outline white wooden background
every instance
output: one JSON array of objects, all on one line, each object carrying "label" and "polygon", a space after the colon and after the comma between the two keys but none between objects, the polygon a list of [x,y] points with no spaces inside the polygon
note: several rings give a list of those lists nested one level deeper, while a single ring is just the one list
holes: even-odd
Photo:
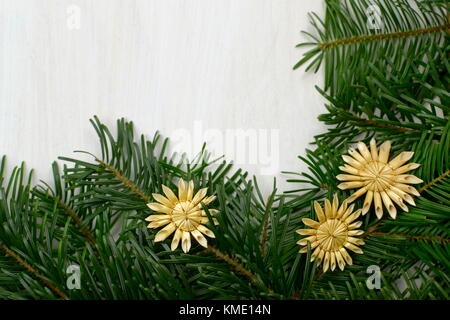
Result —
[{"label": "white wooden background", "polygon": [[318,0],[34,0],[0,0],[0,154],[7,154],[10,166],[24,160],[28,167],[36,169],[37,180],[50,178],[50,163],[60,155],[73,156],[72,150],[86,150],[99,154],[96,136],[87,119],[97,114],[107,125],[114,125],[117,118],[124,117],[135,122],[138,132],[152,136],[156,130],[169,137],[183,128],[189,131],[199,120],[204,130],[250,129],[279,130],[279,144],[276,151],[279,157],[278,169],[274,175],[262,174],[257,164],[241,163],[242,167],[257,175],[265,191],[270,190],[273,176],[277,176],[281,189],[289,189],[280,170],[298,171],[306,168],[297,158],[316,134],[325,130],[316,117],[324,111],[324,101],[313,87],[321,82],[321,76],[291,69],[303,52],[293,46],[305,39],[299,30],[311,30],[306,13],[314,11],[323,16],[324,3]]}]

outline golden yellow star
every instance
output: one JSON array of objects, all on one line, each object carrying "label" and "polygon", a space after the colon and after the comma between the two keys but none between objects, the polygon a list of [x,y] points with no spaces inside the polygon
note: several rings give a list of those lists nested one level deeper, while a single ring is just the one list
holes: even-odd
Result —
[{"label": "golden yellow star", "polygon": [[419,168],[420,164],[414,163],[404,164],[412,158],[414,152],[403,152],[388,162],[391,145],[390,141],[384,142],[380,147],[378,152],[375,138],[370,141],[370,151],[362,141],[357,144],[359,152],[353,149],[348,150],[350,155],[344,155],[343,158],[347,164],[339,168],[349,174],[341,174],[337,176],[337,179],[344,182],[338,185],[341,190],[360,188],[346,200],[350,203],[366,193],[362,211],[363,216],[369,211],[372,202],[374,202],[376,216],[380,219],[383,214],[383,204],[387,209],[391,217],[395,220],[397,212],[393,202],[405,211],[409,208],[405,205],[404,201],[412,205],[416,205],[413,199],[410,195],[420,196],[419,192],[413,187],[409,185],[424,182],[413,175],[403,173]]},{"label": "golden yellow star", "polygon": [[[157,194],[153,194],[153,198],[158,202],[146,204],[150,209],[164,214],[160,215],[151,215],[144,220],[152,222],[148,226],[148,228],[158,228],[164,226],[155,236],[155,242],[162,241],[175,232],[171,245],[171,251],[176,250],[181,239],[182,250],[186,253],[191,249],[191,234],[201,246],[207,248],[207,240],[203,235],[214,238],[214,233],[203,225],[210,221],[201,206],[201,203],[208,205],[215,199],[215,196],[206,197],[207,192],[207,188],[200,189],[194,196],[194,185],[192,181],[187,184],[180,178],[178,185],[178,197],[173,193],[171,189],[164,185],[161,186],[165,195]],[[219,211],[214,209],[208,209],[211,214],[217,213]],[[217,224],[217,220],[213,219],[215,224]]]},{"label": "golden yellow star", "polygon": [[352,265],[352,259],[347,251],[350,250],[356,253],[362,254],[363,252],[357,245],[364,245],[364,241],[357,237],[365,233],[361,230],[356,230],[362,225],[362,221],[354,222],[362,214],[360,209],[353,213],[354,205],[348,206],[345,200],[340,207],[337,196],[335,194],[332,205],[329,199],[325,200],[325,213],[317,201],[314,201],[314,208],[319,221],[315,221],[306,217],[302,219],[303,223],[312,229],[300,229],[296,231],[299,235],[309,236],[298,241],[297,244],[304,246],[300,251],[301,254],[307,252],[307,242],[311,244],[312,253],[311,258],[311,262],[317,259],[319,265],[323,263],[323,273],[329,269],[334,270],[337,264],[342,271],[346,263]]}]

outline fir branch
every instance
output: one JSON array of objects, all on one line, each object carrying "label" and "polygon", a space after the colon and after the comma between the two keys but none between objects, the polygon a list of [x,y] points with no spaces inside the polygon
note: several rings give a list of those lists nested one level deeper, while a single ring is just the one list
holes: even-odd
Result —
[{"label": "fir branch", "polygon": [[442,25],[436,26],[405,31],[395,32],[383,34],[369,35],[358,36],[326,42],[319,43],[319,47],[323,50],[342,45],[354,44],[355,43],[374,41],[399,38],[404,38],[418,36],[430,33],[435,33],[443,31],[448,30],[450,31],[450,24],[444,24]]},{"label": "fir branch", "polygon": [[[234,270],[240,274],[245,276],[246,277],[253,283],[257,285],[261,284],[259,280],[258,282],[258,277],[253,273],[245,268],[244,266],[234,259],[215,248],[211,246],[208,246],[208,247],[205,251],[212,253],[219,259],[224,261],[233,267]],[[267,289],[268,293],[273,294],[274,292],[272,289],[267,287]],[[265,284],[264,287],[266,287]]]},{"label": "fir branch", "polygon": [[441,175],[431,181],[430,182],[419,189],[418,192],[421,193],[440,181],[441,180],[445,178],[450,175],[450,169],[449,169]]},{"label": "fir branch", "polygon": [[97,158],[94,159],[104,167],[113,173],[119,181],[134,193],[147,203],[151,202],[151,199],[134,184],[134,183],[124,176],[117,170],[103,161]]},{"label": "fir branch", "polygon": [[304,33],[312,40],[299,44],[298,47],[313,46],[303,56],[293,68],[296,69],[308,62],[307,70],[313,69],[316,73],[324,63],[325,67],[325,90],[329,91],[331,95],[346,99],[350,104],[352,94],[358,91],[357,87],[361,88],[370,86],[370,79],[375,73],[367,66],[373,64],[382,70],[390,68],[401,73],[408,68],[411,60],[428,56],[430,60],[434,59],[450,26],[446,16],[447,10],[445,2],[420,2],[414,8],[409,0],[381,0],[376,2],[376,6],[380,9],[381,18],[383,24],[375,29],[382,29],[383,33],[374,34],[374,28],[367,23],[370,18],[367,10],[371,2],[356,0],[327,2],[327,14],[325,22],[315,14],[311,14],[311,23],[316,30],[316,34]]},{"label": "fir branch", "polygon": [[333,191],[334,189],[330,186],[326,184],[322,183],[320,185],[319,183],[319,187],[324,190],[327,191]]},{"label": "fir branch", "polygon": [[261,256],[264,256],[265,254],[265,250],[268,233],[269,223],[269,215],[266,215],[266,216],[263,223],[263,227],[262,234],[261,234],[259,247]]},{"label": "fir branch", "polygon": [[86,225],[82,222],[74,210],[72,209],[65,203],[60,199],[56,197],[52,197],[57,203],[60,208],[62,208],[65,213],[70,216],[70,217],[77,225],[80,229],[80,230],[86,237],[91,244],[95,244],[95,239],[93,235]]},{"label": "fir branch", "polygon": [[313,281],[317,280],[324,274],[323,271],[324,270],[319,270],[315,275],[313,279]]},{"label": "fir branch", "polygon": [[208,247],[205,251],[213,253],[215,256],[224,261],[230,265],[239,273],[245,276],[250,280],[253,282],[257,282],[258,280],[257,276],[247,269],[237,261],[228,256],[217,249],[211,246],[208,246]]},{"label": "fir branch", "polygon": [[360,237],[364,238],[366,237],[377,230],[379,226],[380,227],[383,223],[383,220],[379,220],[376,224],[368,228],[367,231]]},{"label": "fir branch", "polygon": [[[237,272],[245,276],[253,282],[258,284],[258,277],[239,263],[217,249],[210,246],[205,250],[214,253],[215,256],[231,265]],[[114,173],[117,179],[134,193],[147,203],[151,201],[150,198],[145,195],[145,193],[138,188],[135,183],[134,183],[126,177],[124,176],[117,170],[100,159],[96,158],[95,160],[108,170]],[[274,293],[269,287],[268,292],[270,293]]]},{"label": "fir branch", "polygon": [[298,291],[297,289],[291,299],[292,300],[300,300],[301,298],[301,291],[299,288]]},{"label": "fir branch", "polygon": [[370,232],[366,235],[373,236],[378,236],[391,237],[396,238],[396,237],[413,239],[414,240],[435,241],[445,243],[450,243],[450,239],[448,238],[439,237],[419,236],[412,235],[406,234],[385,233],[383,232]]},{"label": "fir branch", "polygon": [[398,126],[391,125],[371,120],[363,119],[359,117],[355,116],[354,115],[350,121],[351,123],[357,124],[359,123],[368,125],[374,127],[378,127],[388,129],[392,129],[401,132],[422,132],[419,130],[409,128],[405,128]]},{"label": "fir branch", "polygon": [[18,255],[11,249],[6,246],[7,245],[0,244],[0,250],[4,251],[5,255],[8,256],[12,257],[18,263],[22,266],[29,272],[32,274],[40,281],[60,297],[65,300],[69,299],[67,295],[60,289],[53,284],[48,280],[42,276],[39,272],[23,259]]}]

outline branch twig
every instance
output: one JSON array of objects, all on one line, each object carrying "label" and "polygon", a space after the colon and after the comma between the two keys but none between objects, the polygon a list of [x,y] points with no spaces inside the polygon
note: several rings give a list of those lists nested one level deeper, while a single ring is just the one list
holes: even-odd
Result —
[{"label": "branch twig", "polygon": [[48,280],[41,275],[40,276],[39,272],[35,269],[23,259],[19,256],[12,250],[5,245],[1,244],[3,245],[0,245],[0,250],[4,251],[5,255],[11,257],[28,271],[32,274],[40,281],[49,288],[60,297],[65,300],[69,300],[68,296],[57,287]]},{"label": "branch twig", "polygon": [[449,175],[450,175],[450,170],[447,170],[446,172],[434,179],[427,184],[422,187],[418,190],[419,192],[420,193],[421,193],[429,188],[433,185],[440,181],[441,180],[445,178]]},{"label": "branch twig", "polygon": [[220,259],[226,262],[232,266],[236,271],[245,276],[253,282],[255,282],[258,280],[257,276],[250,271],[248,270],[237,261],[228,256],[228,255],[224,254],[217,249],[213,248],[215,247],[207,246],[209,247],[205,250],[214,254]]},{"label": "branch twig", "polygon": [[95,244],[95,239],[93,235],[85,224],[82,223],[82,222],[75,212],[66,204],[61,200],[57,198],[55,198],[57,202],[58,206],[60,206],[66,214],[68,214],[71,218],[80,228],[81,232],[85,234],[88,240],[91,244]]},{"label": "branch twig", "polygon": [[390,39],[399,38],[405,38],[413,36],[417,36],[430,33],[435,33],[447,30],[450,30],[450,23],[442,25],[406,31],[382,34],[370,35],[359,36],[342,39],[326,42],[320,43],[319,46],[322,50],[327,50],[327,49],[341,45],[346,45],[361,42]]},{"label": "branch twig", "polygon": [[260,250],[261,256],[264,256],[265,254],[266,241],[268,233],[269,220],[269,216],[268,213],[264,220],[263,228],[262,233],[260,239]]},{"label": "branch twig", "polygon": [[151,199],[134,184],[134,183],[124,176],[117,170],[108,164],[101,160],[97,158],[94,159],[104,167],[112,172],[120,182],[121,182],[134,193],[136,194],[143,200],[147,203],[151,202]]},{"label": "branch twig", "polygon": [[450,243],[450,239],[441,237],[440,237],[418,236],[406,234],[395,234],[391,233],[375,232],[371,232],[367,234],[369,235],[373,235],[377,236],[377,235],[381,236],[392,237],[403,237],[416,240],[435,241],[447,243]]}]

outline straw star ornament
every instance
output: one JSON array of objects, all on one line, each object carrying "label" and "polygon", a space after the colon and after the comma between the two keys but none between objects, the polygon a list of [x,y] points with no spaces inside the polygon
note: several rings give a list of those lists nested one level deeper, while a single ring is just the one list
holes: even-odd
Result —
[{"label": "straw star ornament", "polygon": [[[191,249],[191,236],[195,238],[200,245],[207,248],[207,241],[204,235],[214,239],[214,233],[203,225],[209,222],[206,212],[202,208],[201,203],[207,205],[214,201],[215,196],[206,197],[207,192],[207,188],[200,189],[194,196],[194,184],[191,180],[187,185],[181,178],[178,183],[178,195],[177,197],[171,189],[164,185],[161,186],[165,195],[157,194],[153,194],[153,198],[158,202],[146,204],[150,209],[163,214],[152,214],[144,220],[151,222],[147,228],[158,228],[164,226],[156,235],[154,241],[157,242],[163,241],[174,233],[171,245],[171,251],[176,250],[180,242],[182,250],[186,253]],[[214,209],[208,209],[211,214],[217,213],[219,211]],[[217,220],[213,219],[215,224],[217,224]]]},{"label": "straw star ornament", "polygon": [[308,218],[302,218],[303,223],[312,229],[300,229],[296,231],[299,235],[309,236],[298,241],[297,244],[304,246],[299,253],[307,253],[307,243],[310,242],[312,251],[311,262],[317,259],[318,265],[323,264],[323,273],[330,269],[334,272],[336,265],[343,271],[346,264],[351,265],[353,262],[348,250],[361,254],[364,252],[357,246],[364,244],[364,241],[358,237],[365,233],[361,230],[356,230],[362,225],[361,221],[354,222],[361,215],[361,210],[353,211],[355,205],[348,206],[345,200],[340,207],[337,196],[335,195],[332,203],[327,199],[325,202],[325,212],[318,202],[314,200],[314,206],[315,212],[318,218],[318,222]]},{"label": "straw star ornament", "polygon": [[424,182],[415,176],[405,173],[418,168],[421,164],[414,163],[404,164],[412,158],[414,152],[403,152],[388,162],[391,145],[390,141],[383,142],[378,151],[375,139],[372,139],[370,143],[370,150],[362,141],[357,144],[358,150],[352,149],[349,150],[349,155],[342,155],[346,165],[340,167],[340,169],[348,174],[338,174],[337,179],[344,182],[338,185],[341,190],[360,188],[346,200],[350,203],[364,194],[366,194],[361,214],[365,215],[370,209],[372,202],[374,203],[376,216],[380,219],[383,215],[383,205],[387,209],[390,216],[395,220],[397,213],[395,204],[408,213],[408,208],[404,201],[411,205],[415,206],[415,203],[411,195],[420,196],[419,192],[409,184],[416,184]]}]

